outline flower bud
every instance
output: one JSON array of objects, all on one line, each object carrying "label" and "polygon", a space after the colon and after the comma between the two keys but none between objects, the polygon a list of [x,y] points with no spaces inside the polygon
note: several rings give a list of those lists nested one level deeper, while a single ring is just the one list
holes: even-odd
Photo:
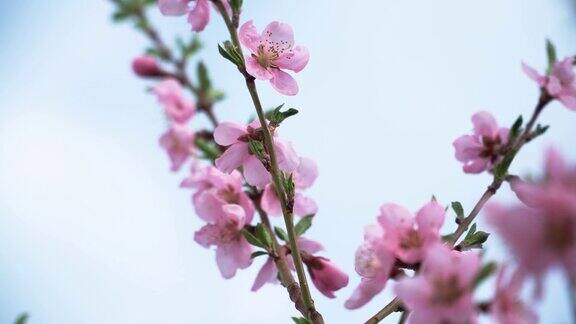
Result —
[{"label": "flower bud", "polygon": [[141,77],[157,77],[164,76],[165,72],[158,66],[156,59],[148,55],[144,55],[137,57],[133,60],[132,64],[132,68],[135,74]]}]

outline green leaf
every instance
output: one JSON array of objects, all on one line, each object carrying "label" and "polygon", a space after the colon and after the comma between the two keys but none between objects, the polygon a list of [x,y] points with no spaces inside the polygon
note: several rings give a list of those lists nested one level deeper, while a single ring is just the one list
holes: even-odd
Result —
[{"label": "green leaf", "polygon": [[549,125],[543,126],[539,124],[535,127],[537,128],[533,131],[532,138],[533,139],[544,134],[549,128]]},{"label": "green leaf", "polygon": [[292,317],[292,321],[293,320],[295,324],[311,324],[311,323],[308,319],[301,317]]},{"label": "green leaf", "polygon": [[253,259],[260,256],[265,255],[269,255],[269,253],[265,251],[256,251],[251,254],[251,259]]},{"label": "green leaf", "polygon": [[188,43],[185,43],[181,38],[177,38],[176,43],[181,53],[182,57],[187,58],[191,57],[195,54],[202,48],[202,44],[198,36],[195,34],[192,38]]},{"label": "green leaf", "polygon": [[27,323],[29,316],[27,313],[23,313],[19,315],[15,321],[14,324],[23,324]]},{"label": "green leaf", "polygon": [[466,236],[465,236],[464,240],[466,240],[472,236],[476,231],[477,227],[476,223],[474,223],[468,231]]},{"label": "green leaf", "polygon": [[250,151],[261,161],[264,160],[264,148],[263,144],[259,141],[251,139],[250,138],[248,143]]},{"label": "green leaf", "polygon": [[224,41],[223,46],[219,45],[218,46],[219,53],[225,58],[232,62],[233,63],[237,66],[243,66],[243,58],[234,45],[229,41]]},{"label": "green leaf", "polygon": [[474,248],[481,248],[482,244],[486,242],[490,235],[489,233],[482,231],[477,231],[477,227],[476,224],[473,224],[464,239],[459,245],[462,250],[466,250]]},{"label": "green leaf", "polygon": [[464,211],[464,210],[461,203],[457,201],[455,201],[451,203],[452,208],[454,211],[457,217],[457,219],[459,219],[461,220],[465,218]]},{"label": "green leaf", "polygon": [[299,110],[292,108],[290,108],[284,111],[281,111],[281,108],[285,105],[283,104],[267,112],[266,113],[266,118],[269,120],[271,125],[275,127],[279,126],[284,120],[288,118],[297,114]]},{"label": "green leaf", "polygon": [[499,163],[493,168],[494,175],[497,179],[502,180],[507,176],[508,172],[508,170],[516,154],[516,151],[511,151],[506,154],[500,163]]},{"label": "green leaf", "polygon": [[508,143],[512,143],[520,134],[522,129],[523,119],[522,115],[520,115],[516,120],[510,129]]},{"label": "green leaf", "polygon": [[198,149],[204,154],[204,158],[208,159],[213,161],[220,156],[220,152],[217,146],[216,146],[212,143],[201,137],[197,136],[196,138],[195,136],[195,144],[197,148]]},{"label": "green leaf", "polygon": [[205,65],[201,60],[197,65],[197,76],[199,84],[201,90],[208,91],[211,87],[211,82],[209,78],[207,69]]},{"label": "green leaf", "polygon": [[546,41],[546,50],[548,61],[548,72],[549,74],[552,70],[553,66],[556,62],[557,60],[557,54],[556,49],[553,43],[548,39]]},{"label": "green leaf", "polygon": [[483,265],[483,266],[476,276],[475,280],[473,281],[472,288],[474,289],[478,287],[479,285],[493,274],[497,268],[497,264],[494,262],[490,262]]},{"label": "green leaf", "polygon": [[265,248],[268,250],[271,245],[272,247],[272,239],[270,235],[261,223],[258,223],[255,229],[255,235],[258,239],[261,242],[265,244]]},{"label": "green leaf", "polygon": [[279,227],[274,227],[275,234],[281,239],[284,241],[288,241],[288,236],[284,229],[283,229]]},{"label": "green leaf", "polygon": [[223,93],[222,91],[215,89],[212,88],[208,90],[208,95],[212,101],[217,102],[223,100],[225,97],[224,91]]},{"label": "green leaf", "polygon": [[310,215],[303,217],[295,226],[295,232],[297,236],[300,236],[306,232],[311,226],[314,215]]},{"label": "green leaf", "polygon": [[228,60],[234,64],[238,66],[238,62],[234,56],[232,55],[225,49],[220,45],[218,45],[218,50],[221,56]]},{"label": "green leaf", "polygon": [[241,9],[243,2],[243,0],[230,0],[230,4],[232,8],[235,12],[239,12]]},{"label": "green leaf", "polygon": [[247,230],[246,229],[242,229],[241,232],[248,242],[252,245],[266,249],[267,248],[265,244],[258,238]]}]

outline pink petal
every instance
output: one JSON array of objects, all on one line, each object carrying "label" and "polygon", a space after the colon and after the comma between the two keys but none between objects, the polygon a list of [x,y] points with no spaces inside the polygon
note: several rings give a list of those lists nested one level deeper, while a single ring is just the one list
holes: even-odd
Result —
[{"label": "pink petal", "polygon": [[419,231],[425,231],[437,233],[442,226],[444,221],[445,215],[445,210],[439,203],[435,201],[431,201],[419,210],[416,215],[416,223],[417,221]]},{"label": "pink petal", "polygon": [[249,149],[247,143],[239,142],[227,148],[221,156],[215,160],[215,164],[218,169],[226,173],[230,173],[244,163],[244,162],[249,156]]},{"label": "pink petal", "polygon": [[239,38],[241,43],[248,48],[249,48],[252,53],[258,53],[258,47],[260,44],[260,35],[254,25],[252,20],[245,22],[240,28],[239,31]]},{"label": "pink petal", "polygon": [[545,157],[545,167],[546,175],[550,178],[554,180],[561,180],[566,174],[568,169],[567,164],[564,158],[557,149],[551,147],[547,149]]},{"label": "pink petal", "polygon": [[294,46],[291,50],[284,53],[277,59],[274,62],[279,68],[284,69],[291,70],[295,72],[300,72],[307,64],[309,60],[309,53],[306,47],[302,46]]},{"label": "pink petal", "polygon": [[361,307],[368,303],[372,298],[383,290],[386,284],[387,278],[379,277],[378,278],[368,279],[364,277],[358,287],[354,290],[353,294],[345,303],[345,308],[350,309],[356,309]]},{"label": "pink petal", "polygon": [[275,192],[273,184],[268,184],[265,188],[262,195],[261,200],[261,206],[264,211],[270,215],[277,216],[282,214],[281,205],[279,200]]},{"label": "pink petal", "polygon": [[458,161],[462,162],[466,162],[470,160],[475,159],[479,156],[483,149],[482,145],[476,136],[467,135],[463,135],[455,140],[453,143],[455,150],[455,157]]},{"label": "pink petal", "polygon": [[491,138],[495,138],[498,134],[499,128],[496,120],[491,114],[485,111],[481,111],[473,115],[471,119],[474,126],[474,131],[476,135],[485,136]]},{"label": "pink petal", "polygon": [[246,134],[246,127],[242,125],[236,123],[228,122],[223,122],[218,125],[214,131],[214,139],[217,144],[224,146],[228,146],[238,142],[238,138]]},{"label": "pink petal", "polygon": [[251,75],[257,79],[264,80],[271,80],[274,76],[274,75],[270,70],[265,68],[258,63],[256,59],[252,56],[248,56],[245,58],[246,70],[250,75]]},{"label": "pink petal", "polygon": [[303,237],[299,237],[297,241],[297,244],[300,250],[308,253],[313,255],[320,251],[324,250],[324,247],[318,242]]},{"label": "pink petal", "polygon": [[300,189],[305,189],[311,187],[317,178],[319,173],[317,165],[315,161],[309,158],[300,158],[299,164],[294,174],[294,178],[295,186]]},{"label": "pink petal", "polygon": [[413,216],[411,212],[405,208],[399,205],[392,203],[388,203],[380,206],[380,214],[378,217],[378,221],[384,230],[386,234],[389,230],[391,232],[399,230],[407,230],[412,228],[414,220]]},{"label": "pink petal", "polygon": [[562,90],[562,85],[561,80],[560,80],[556,77],[552,75],[549,78],[546,88],[549,94],[554,97],[559,96]]},{"label": "pink petal", "polygon": [[262,163],[255,156],[251,155],[245,160],[243,165],[244,175],[247,182],[251,185],[255,186],[259,188],[263,188],[271,182],[271,178],[270,174],[266,169]]},{"label": "pink petal", "polygon": [[574,94],[570,94],[566,95],[563,95],[559,96],[559,99],[563,105],[567,108],[572,110],[576,110],[576,95]]},{"label": "pink petal", "polygon": [[246,217],[244,209],[240,206],[235,204],[227,204],[222,206],[222,209],[224,213],[224,221],[228,223],[232,222],[233,223],[237,224],[237,229],[240,231],[246,224]]},{"label": "pink petal", "polygon": [[301,194],[302,193],[296,193],[294,199],[294,214],[298,216],[302,216],[315,215],[318,211],[317,205],[314,200]]},{"label": "pink petal", "polygon": [[294,38],[293,31],[290,25],[275,21],[269,24],[264,30],[262,34],[262,43],[264,46],[265,50],[272,49],[276,52],[281,54],[286,51],[292,48],[294,44]]},{"label": "pink petal", "polygon": [[253,285],[251,289],[254,292],[260,289],[265,283],[270,282],[274,282],[277,275],[277,271],[276,267],[272,258],[268,257],[266,261],[258,273],[256,277]]},{"label": "pink petal", "polygon": [[238,204],[244,209],[246,217],[245,221],[247,224],[250,223],[253,217],[255,210],[252,200],[250,199],[246,193],[242,192],[239,195],[239,200]]},{"label": "pink petal", "polygon": [[292,173],[298,166],[300,162],[300,159],[293,148],[290,142],[285,141],[279,138],[275,137],[274,140],[274,146],[276,154],[278,165],[281,170],[287,173]]},{"label": "pink petal", "polygon": [[238,269],[242,269],[248,267],[251,262],[250,253],[251,255],[251,247],[246,241],[239,241],[241,242],[217,246],[216,255],[216,261],[222,276],[226,279],[232,278]]},{"label": "pink petal", "polygon": [[178,16],[186,14],[188,10],[188,0],[159,0],[158,3],[160,11],[163,15],[168,16]]},{"label": "pink petal", "polygon": [[194,240],[203,247],[208,248],[209,246],[217,244],[220,235],[220,231],[217,225],[209,224],[202,227],[199,231],[195,232],[194,236]]},{"label": "pink petal", "polygon": [[543,76],[539,74],[536,70],[524,63],[522,63],[522,68],[524,72],[527,76],[533,80],[541,87],[545,85],[546,81],[546,77]]},{"label": "pink petal", "polygon": [[476,174],[481,172],[487,169],[488,165],[488,160],[482,159],[477,159],[471,161],[471,162],[466,164],[463,166],[463,170],[465,173]]},{"label": "pink petal", "polygon": [[190,12],[188,17],[188,21],[191,25],[192,31],[199,32],[203,30],[209,22],[210,14],[210,9],[208,0],[196,0],[196,4],[194,8]]},{"label": "pink petal", "polygon": [[273,78],[270,81],[273,87],[280,93],[289,96],[293,96],[297,94],[299,90],[298,86],[295,80],[287,73],[278,69],[272,69]]},{"label": "pink petal", "polygon": [[221,199],[217,197],[216,193],[212,191],[204,191],[194,196],[193,200],[194,204],[194,208],[197,215],[202,219],[207,222],[211,223],[215,223],[222,219],[224,216],[222,208],[225,202]]}]

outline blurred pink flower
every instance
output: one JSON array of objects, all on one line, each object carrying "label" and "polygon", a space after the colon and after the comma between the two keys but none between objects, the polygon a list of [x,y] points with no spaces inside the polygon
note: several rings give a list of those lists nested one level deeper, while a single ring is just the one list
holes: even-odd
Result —
[{"label": "blurred pink flower", "polygon": [[197,215],[205,221],[210,222],[218,218],[218,215],[222,213],[222,206],[229,204],[233,204],[240,205],[244,210],[246,217],[246,222],[250,223],[254,213],[254,207],[252,201],[242,189],[243,181],[242,176],[239,171],[235,170],[230,174],[223,173],[213,166],[209,166],[199,171],[194,170],[189,177],[182,182],[181,186],[194,188],[196,191],[192,197],[193,204]]},{"label": "blurred pink flower", "polygon": [[160,137],[159,142],[161,146],[165,149],[171,161],[171,171],[178,171],[190,156],[191,157],[194,150],[194,133],[185,125],[175,123],[169,130]]},{"label": "blurred pink flower", "polygon": [[541,87],[544,88],[549,95],[557,99],[566,107],[572,110],[576,110],[576,78],[573,70],[574,58],[572,57],[568,57],[560,61],[555,62],[551,70],[550,74],[546,76],[541,74],[531,67],[523,63],[522,67],[525,73]]},{"label": "blurred pink flower", "polygon": [[471,289],[472,284],[479,270],[480,264],[479,256],[473,252],[462,252],[454,251],[442,244],[438,244],[428,250],[422,265],[421,271],[414,277],[401,279],[393,288],[405,307],[410,311],[410,323],[419,324],[464,323],[476,323],[477,314],[472,300]]},{"label": "blurred pink flower", "polygon": [[530,203],[530,207],[520,205],[508,207],[496,204],[491,204],[486,207],[487,220],[501,236],[517,260],[518,264],[518,274],[522,277],[529,275],[536,278],[536,294],[541,296],[543,278],[549,269],[556,266],[560,266],[572,277],[576,276],[576,195],[571,191],[559,186],[552,186],[538,191],[538,195],[534,195],[535,200]]},{"label": "blurred pink flower", "polygon": [[308,50],[304,46],[294,45],[293,29],[287,24],[275,21],[270,23],[264,30],[262,34],[259,34],[252,21],[248,21],[241,26],[239,32],[239,36],[241,43],[251,51],[251,55],[246,58],[246,69],[249,74],[258,79],[263,80],[269,80],[273,87],[279,92],[285,95],[296,95],[299,89],[295,80],[287,73],[283,69],[299,72],[307,65],[309,58]]},{"label": "blurred pink flower", "polygon": [[534,310],[529,307],[521,300],[519,295],[522,287],[522,281],[515,277],[506,278],[506,267],[501,267],[497,275],[495,296],[490,304],[489,310],[496,324],[538,324],[538,317]]},{"label": "blurred pink flower", "polygon": [[246,240],[242,234],[241,231],[248,222],[243,208],[238,205],[230,204],[222,206],[222,214],[211,223],[204,226],[194,234],[194,238],[196,242],[205,247],[216,246],[216,261],[221,273],[224,278],[228,279],[233,277],[238,269],[243,269],[249,267],[252,261],[251,257],[252,247]]},{"label": "blurred pink flower", "polygon": [[[272,181],[270,174],[262,163],[250,150],[248,142],[251,138],[259,141],[260,134],[258,134],[260,126],[259,121],[254,121],[250,125],[244,126],[239,124],[228,122],[220,123],[214,132],[214,140],[220,145],[229,147],[226,150],[215,162],[217,168],[226,173],[230,173],[237,168],[242,166],[245,179],[250,184],[259,188],[263,188]],[[281,170],[287,173],[293,172],[298,166],[299,162],[299,158],[293,149],[290,143],[284,141],[274,136],[274,144],[278,165]]]},{"label": "blurred pink flower", "polygon": [[467,173],[478,173],[490,169],[501,160],[501,149],[508,143],[508,134],[509,130],[506,128],[499,128],[497,122],[491,114],[482,110],[472,116],[472,122],[474,126],[474,133],[471,135],[464,135],[456,139],[453,144],[455,151],[455,156],[458,161],[464,163],[463,170]]},{"label": "blurred pink flower", "polygon": [[159,102],[163,105],[167,116],[172,121],[178,123],[184,123],[188,121],[195,112],[195,106],[193,102],[185,98],[182,87],[179,82],[173,79],[166,79],[154,86],[152,90],[157,97]]},{"label": "blurred pink flower", "polygon": [[[318,208],[315,201],[299,192],[300,191],[310,187],[314,182],[318,175],[318,169],[316,164],[312,159],[306,158],[301,158],[298,167],[293,173],[295,188],[298,190],[295,194],[294,199],[294,214],[298,216],[316,215]],[[273,184],[268,184],[265,188],[262,195],[261,202],[262,209],[270,215],[276,216],[282,214],[281,205],[277,195],[276,194]]]},{"label": "blurred pink flower", "polygon": [[135,74],[141,77],[160,77],[165,75],[165,73],[159,66],[155,58],[151,56],[147,55],[142,55],[135,58],[132,62],[132,68]]},{"label": "blurred pink flower", "polygon": [[[161,13],[166,16],[180,16],[188,14],[188,21],[190,24],[193,31],[198,32],[203,31],[210,19],[210,11],[209,0],[159,0],[158,4]],[[231,9],[227,0],[216,0],[222,2],[228,14],[231,15]],[[189,2],[195,2],[194,8],[190,8]]]},{"label": "blurred pink flower", "polygon": [[395,258],[392,252],[386,248],[383,242],[383,229],[378,225],[370,225],[365,228],[364,243],[357,249],[355,257],[355,268],[357,273],[362,277],[361,282],[352,295],[345,303],[346,309],[355,309],[361,307],[370,301],[372,298],[383,290],[389,278],[395,262]]},{"label": "blurred pink flower", "polygon": [[312,257],[304,260],[310,274],[311,279],[316,288],[325,296],[331,298],[335,298],[334,292],[348,285],[349,276],[339,268],[330,260],[324,257],[312,256]]},{"label": "blurred pink flower", "polygon": [[411,264],[421,262],[427,249],[441,241],[439,230],[444,223],[445,209],[433,200],[421,208],[415,216],[409,211],[403,207],[392,203],[384,204],[381,208],[381,213],[378,219],[380,225],[384,232],[383,241],[389,251],[391,251],[397,258],[406,263]]}]

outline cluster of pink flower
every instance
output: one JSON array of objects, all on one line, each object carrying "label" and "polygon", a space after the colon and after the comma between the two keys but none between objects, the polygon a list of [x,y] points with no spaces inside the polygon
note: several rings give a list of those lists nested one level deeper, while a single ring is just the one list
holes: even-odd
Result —
[{"label": "cluster of pink flower", "polygon": [[[409,323],[475,323],[481,311],[490,313],[495,322],[505,324],[529,324],[538,322],[538,315],[518,296],[526,278],[535,277],[537,296],[541,296],[543,275],[554,266],[560,266],[572,281],[576,276],[576,166],[570,167],[556,150],[548,150],[544,179],[538,182],[525,182],[514,176],[509,179],[512,188],[524,205],[508,207],[495,203],[488,205],[487,216],[489,224],[503,239],[517,260],[511,272],[509,266],[500,266],[492,299],[488,302],[474,303],[473,291],[486,274],[482,269],[480,254],[471,250],[480,246],[453,245],[456,238],[441,235],[440,230],[444,222],[445,209],[434,199],[419,210],[415,216],[401,206],[389,203],[382,206],[377,225],[369,225],[365,231],[364,242],[356,251],[356,270],[362,281],[344,305],[350,309],[361,307],[382,291],[389,279],[397,280],[394,290],[405,310],[410,312]],[[511,129],[499,127],[495,119],[490,113],[483,111],[472,115],[473,134],[461,136],[453,142],[456,159],[464,164],[463,171],[467,173],[495,172],[496,168],[508,157],[516,153],[518,141],[528,141],[544,128],[518,135],[521,121]],[[573,58],[567,58],[559,62],[554,61],[547,76],[543,76],[524,64],[523,69],[541,88],[540,110],[549,101],[556,99],[569,109],[576,109],[576,82],[573,70]],[[406,270],[414,271],[414,276],[408,278]],[[459,218],[456,223],[462,224],[465,219]]]},{"label": "cluster of pink flower", "polygon": [[[453,203],[458,230],[447,235],[441,234],[447,210],[434,198],[414,214],[402,206],[390,202],[381,206],[377,224],[366,227],[364,241],[356,252],[355,267],[362,280],[344,306],[349,309],[361,308],[383,290],[389,280],[395,280],[394,290],[400,302],[393,310],[408,312],[410,323],[476,323],[480,313],[487,313],[499,324],[529,324],[538,322],[538,316],[519,295],[527,279],[536,278],[536,297],[542,294],[544,276],[552,267],[561,267],[572,281],[576,281],[576,166],[570,167],[556,150],[547,152],[545,175],[540,181],[523,181],[507,174],[510,164],[522,146],[548,129],[534,124],[543,108],[555,99],[571,110],[576,110],[576,81],[573,56],[558,62],[553,47],[549,44],[549,68],[545,76],[523,63],[523,70],[541,88],[541,95],[533,116],[524,127],[521,117],[509,128],[501,127],[490,113],[482,111],[472,115],[473,133],[454,140],[455,158],[462,163],[464,172],[477,174],[485,171],[494,176],[494,182],[467,218],[460,203]],[[278,251],[271,251],[266,235],[258,232],[263,224],[252,225],[256,210],[265,224],[269,217],[285,214],[287,208],[273,171],[276,166],[291,188],[289,208],[296,216],[312,219],[319,207],[302,192],[312,186],[319,173],[314,160],[298,156],[290,143],[278,137],[280,122],[271,120],[267,125],[257,120],[246,125],[229,122],[216,123],[214,130],[200,135],[210,140],[218,152],[209,165],[202,166],[196,155],[195,141],[200,132],[195,132],[188,124],[196,110],[194,102],[185,98],[181,79],[164,71],[151,56],[142,56],[133,61],[133,69],[138,76],[164,79],[152,87],[170,123],[170,128],[159,140],[170,158],[172,171],[177,171],[191,159],[191,173],[182,183],[182,187],[194,189],[192,200],[197,215],[206,223],[194,236],[195,241],[206,248],[216,246],[216,261],[223,278],[232,278],[239,269],[248,268],[256,256],[268,255],[251,288],[255,292],[265,284],[277,282],[279,276]],[[235,43],[220,53],[235,64],[251,83],[256,79],[268,81],[282,95],[296,95],[299,89],[296,81],[285,70],[299,72],[308,64],[309,54],[306,48],[295,44],[292,28],[284,23],[272,22],[260,34],[251,21],[238,25],[241,1],[211,0],[215,7],[224,17]],[[316,288],[327,297],[334,298],[334,292],[348,285],[348,276],[329,260],[316,254],[323,249],[321,244],[301,236],[305,229],[290,242],[281,229],[276,229],[274,240],[280,239],[287,242],[278,249],[287,255],[299,248],[302,262],[286,257],[286,268],[297,272],[297,265],[304,263]],[[487,219],[492,228],[501,235],[516,260],[501,266],[483,262],[480,251],[489,234],[475,229],[474,219],[489,198],[494,195],[504,181],[508,181],[523,204],[509,207],[494,203],[487,206]],[[202,31],[210,20],[210,0],[159,0],[160,11],[165,15],[187,15],[193,31]],[[474,290],[494,269],[498,269],[493,296],[489,301],[475,302]],[[251,52],[247,57],[233,57],[242,53],[241,44]],[[254,246],[265,249],[256,252]],[[468,230],[465,239],[459,238]]]},{"label": "cluster of pink flower", "polygon": [[[197,215],[207,224],[194,234],[195,242],[207,248],[216,246],[216,261],[223,278],[232,278],[238,270],[248,268],[256,255],[269,254],[255,280],[252,290],[256,291],[268,282],[277,282],[278,272],[275,262],[276,254],[255,252],[253,244],[245,236],[245,232],[254,233],[256,229],[253,220],[256,209],[272,216],[282,215],[282,208],[273,183],[268,163],[253,150],[252,143],[264,143],[260,121],[256,120],[246,125],[229,122],[220,122],[209,135],[220,152],[211,165],[202,166],[196,155],[195,139],[196,133],[188,124],[196,110],[195,103],[185,98],[182,84],[162,69],[153,57],[145,55],[133,60],[133,70],[139,76],[149,78],[164,78],[151,89],[163,107],[170,125],[169,130],[161,136],[160,143],[170,158],[172,171],[177,172],[191,159],[190,175],[182,181],[181,187],[193,189],[192,201]],[[250,20],[240,28],[240,41],[253,53],[245,58],[247,72],[258,79],[268,80],[276,90],[285,95],[295,95],[299,89],[294,79],[281,69],[287,69],[298,72],[306,66],[309,56],[305,47],[295,46],[292,28],[285,23],[273,22],[267,26],[262,35],[258,34]],[[278,137],[277,125],[271,123],[266,126],[273,136],[273,143],[279,169],[292,179],[295,188],[292,210],[297,217],[313,217],[318,209],[315,201],[303,194],[303,190],[312,186],[318,175],[317,165],[312,159],[299,157],[290,143]],[[334,292],[348,285],[348,276],[328,259],[315,254],[324,249],[320,243],[298,236],[298,246],[313,283],[321,293],[334,299]],[[159,9],[165,15],[183,15],[188,13],[188,20],[195,32],[203,30],[209,19],[209,0],[196,0],[194,8],[190,9],[188,0],[159,0]],[[286,258],[287,266],[294,272],[294,264],[291,258]],[[232,13],[228,1],[222,1],[230,17]],[[283,245],[283,249],[290,255],[289,245]]]}]

